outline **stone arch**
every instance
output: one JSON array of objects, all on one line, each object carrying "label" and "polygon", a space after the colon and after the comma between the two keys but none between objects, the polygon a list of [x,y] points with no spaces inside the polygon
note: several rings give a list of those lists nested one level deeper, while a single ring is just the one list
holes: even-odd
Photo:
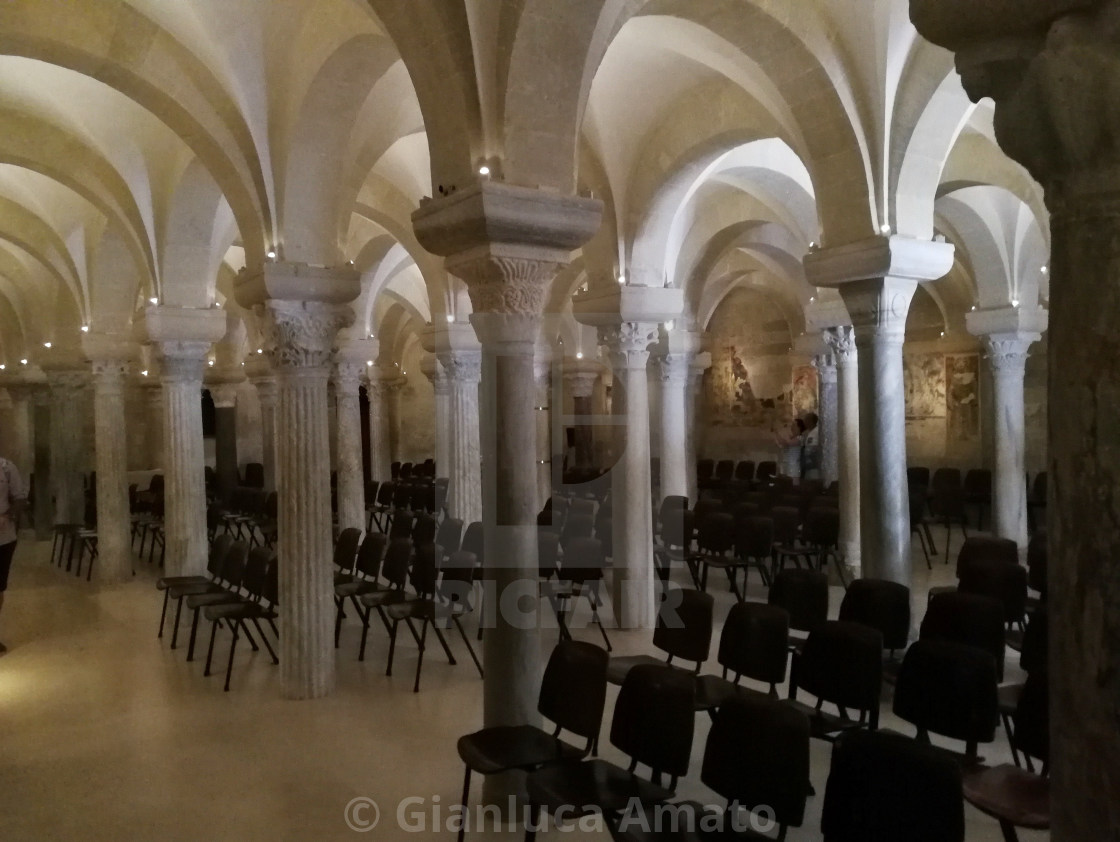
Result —
[{"label": "stone arch", "polygon": [[161,281],[158,295],[162,303],[178,306],[195,307],[208,307],[213,299],[218,269],[226,249],[221,246],[220,239],[224,233],[220,212],[224,197],[219,186],[201,160],[195,158],[182,173],[174,192],[161,239],[160,261]]},{"label": "stone arch", "polygon": [[65,290],[73,299],[79,313],[84,313],[88,305],[78,269],[62,237],[47,223],[22,205],[8,198],[0,196],[0,217],[6,221],[0,232],[0,238],[21,250],[41,265],[58,284],[59,290]]},{"label": "stone arch", "polygon": [[137,294],[144,283],[127,243],[118,230],[110,226],[102,235],[92,257],[90,292],[90,324],[96,332],[122,334],[127,332]]}]

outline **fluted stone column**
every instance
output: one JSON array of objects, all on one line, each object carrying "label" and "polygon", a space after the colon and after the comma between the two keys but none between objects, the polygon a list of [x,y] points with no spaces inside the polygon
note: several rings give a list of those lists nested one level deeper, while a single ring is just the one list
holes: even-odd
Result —
[{"label": "fluted stone column", "polygon": [[[465,524],[482,520],[482,483],[480,462],[479,413],[479,384],[481,379],[482,351],[457,350],[443,353],[440,360],[449,383],[450,461],[448,496],[448,510],[452,517],[461,518]],[[535,487],[536,469],[535,463],[531,471]],[[535,418],[530,418],[531,428],[536,431]],[[530,453],[536,454],[535,442]],[[532,388],[528,396],[532,399]],[[535,490],[531,497],[535,501]]]},{"label": "fluted stone column", "polygon": [[616,388],[612,398],[616,425],[624,425],[625,447],[611,472],[613,508],[613,553],[614,577],[612,594],[616,619],[621,628],[652,628],[655,620],[654,577],[652,562],[652,515],[650,501],[649,419],[647,365],[650,344],[656,337],[657,323],[624,322],[617,326],[601,328],[601,337],[616,379]]},{"label": "fluted stone column", "polygon": [[144,385],[142,390],[146,406],[145,427],[147,451],[148,455],[147,466],[152,469],[163,469],[165,464],[164,435],[165,424],[163,414],[164,401],[163,397],[161,379],[150,374]]},{"label": "fluted stone column", "polygon": [[[536,708],[541,666],[540,620],[537,563],[535,441],[533,378],[534,350],[550,285],[560,267],[569,263],[571,252],[589,239],[598,226],[603,205],[595,200],[558,195],[484,179],[447,197],[424,202],[412,217],[420,244],[433,253],[445,255],[447,271],[466,281],[474,310],[471,320],[483,348],[483,372],[479,406],[486,423],[480,427],[483,471],[483,513],[488,581],[498,610],[484,640],[485,670],[483,720],[485,726],[533,724],[540,720]],[[482,797],[492,803],[502,803],[521,786],[515,776],[487,776]]]},{"label": "fluted stone column", "polygon": [[161,375],[164,425],[164,474],[166,555],[165,568],[168,575],[200,575],[205,573],[208,552],[206,534],[206,506],[204,446],[201,401],[206,357],[211,343],[203,341],[174,341],[160,343],[162,355]]},{"label": "fluted stone column", "polygon": [[826,488],[839,478],[839,419],[838,396],[838,377],[835,357],[830,354],[823,354],[813,357],[813,364],[818,373],[819,395],[818,406],[821,446],[822,450],[821,479]]},{"label": "fluted stone column", "polygon": [[933,42],[953,50],[965,90],[974,99],[994,97],[996,135],[1004,151],[1023,164],[1044,187],[1052,234],[1049,336],[1049,543],[1050,721],[1051,840],[1116,839],[1120,821],[1120,599],[1120,497],[1118,398],[1120,383],[1116,336],[1120,315],[1120,138],[1116,118],[1120,68],[1116,36],[1120,4],[1114,0],[1062,0],[976,4],[959,0],[911,0],[911,14],[920,31]]},{"label": "fluted stone column", "polygon": [[33,513],[36,539],[41,541],[51,539],[54,520],[54,507],[53,496],[50,492],[52,485],[51,475],[52,463],[51,451],[52,441],[51,427],[52,421],[50,389],[43,384],[32,388],[33,461],[35,490],[34,509]]},{"label": "fluted stone column", "polygon": [[910,585],[911,573],[902,345],[909,307],[919,281],[942,277],[953,265],[952,245],[885,235],[842,247],[812,251],[805,257],[805,267],[811,285],[837,287],[852,319],[858,355],[860,422],[861,559],[864,575]]},{"label": "fluted stone column", "polygon": [[81,413],[75,410],[81,399],[81,393],[89,384],[88,372],[81,370],[60,370],[46,371],[50,390],[50,435],[51,477],[50,492],[54,500],[54,524],[82,524],[85,519],[84,481],[81,469],[82,447]]},{"label": "fluted stone column", "polygon": [[861,575],[860,509],[860,420],[858,366],[854,333],[851,327],[836,327],[825,330],[824,337],[836,364],[837,380],[837,478],[839,482],[840,526],[840,545],[847,566],[854,579]]},{"label": "fluted stone column", "polygon": [[92,352],[93,366],[97,506],[98,560],[95,570],[100,581],[116,583],[130,580],[133,572],[132,561],[127,471],[126,422],[124,399],[124,385],[130,366],[126,356],[95,356]]},{"label": "fluted stone column", "polygon": [[335,411],[337,427],[338,466],[337,470],[338,522],[339,529],[353,528],[364,529],[366,525],[365,512],[365,497],[362,452],[360,394],[361,379],[366,367],[362,362],[342,359],[335,363],[334,375]]},{"label": "fluted stone column", "polygon": [[408,380],[404,377],[399,375],[388,383],[383,394],[383,407],[385,414],[385,429],[388,437],[389,457],[390,463],[402,461],[400,426],[400,403],[401,393]]},{"label": "fluted stone column", "polygon": [[231,379],[209,385],[209,389],[215,410],[215,470],[219,495],[223,499],[227,499],[238,486],[240,482],[238,463],[237,444],[236,412],[238,384]]},{"label": "fluted stone column", "polygon": [[389,405],[389,397],[392,381],[397,376],[383,371],[377,367],[369,368],[367,387],[371,456],[371,478],[382,483],[391,479],[391,451]]},{"label": "fluted stone column", "polygon": [[261,420],[260,429],[262,461],[264,479],[264,491],[271,492],[276,490],[276,435],[275,428],[277,393],[276,380],[265,357],[261,355],[250,359],[246,367],[250,379],[256,390],[260,407]]},{"label": "fluted stone column", "polygon": [[710,353],[705,352],[694,357],[689,369],[689,377],[686,387],[686,413],[684,446],[686,471],[686,485],[688,497],[691,505],[695,504],[699,498],[696,470],[696,464],[698,456],[697,445],[697,406],[701,394],[704,373],[711,365]]},{"label": "fluted stone column", "polygon": [[537,447],[536,454],[538,491],[537,500],[538,509],[542,509],[552,494],[552,364],[551,353],[546,349],[542,350],[538,345],[535,355],[534,366],[536,436]]},{"label": "fluted stone column", "polygon": [[6,390],[8,394],[10,403],[6,441],[12,455],[8,457],[17,465],[22,477],[28,477],[33,469],[34,460],[32,426],[32,396],[30,387],[19,385],[8,385]]},{"label": "fluted stone column", "polygon": [[661,359],[659,365],[662,383],[661,418],[661,434],[662,440],[660,462],[661,469],[660,488],[661,499],[673,495],[689,496],[688,474],[690,470],[687,448],[681,445],[689,435],[688,426],[689,383],[694,355],[686,353],[669,353]]},{"label": "fluted stone column", "polygon": [[995,456],[993,479],[993,526],[995,535],[1015,540],[1024,556],[1028,539],[1026,487],[1025,482],[1025,413],[1023,384],[1028,349],[1034,338],[1003,338],[991,336],[985,338],[985,346],[993,382],[993,408]]}]

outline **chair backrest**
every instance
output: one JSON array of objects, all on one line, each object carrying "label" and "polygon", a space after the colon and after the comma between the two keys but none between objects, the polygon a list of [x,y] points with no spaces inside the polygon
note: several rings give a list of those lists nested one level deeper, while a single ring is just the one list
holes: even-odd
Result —
[{"label": "chair backrest", "polygon": [[346,528],[341,531],[335,544],[333,554],[333,563],[338,570],[349,573],[353,571],[359,546],[362,536],[362,530],[355,528]]},{"label": "chair backrest", "polygon": [[368,506],[376,503],[380,486],[380,482],[376,480],[368,480],[365,485],[365,490],[364,497],[366,505]]},{"label": "chair backrest", "polygon": [[777,462],[772,460],[758,462],[756,470],[755,479],[759,482],[770,482],[777,474]]},{"label": "chair backrest", "polygon": [[376,500],[377,504],[384,507],[391,506],[395,491],[395,483],[392,481],[384,481],[379,487]]},{"label": "chair backrest", "polygon": [[948,488],[963,489],[961,471],[956,468],[940,468],[933,472],[932,481],[932,488],[935,492],[942,489]]},{"label": "chair backrest", "polygon": [[1038,672],[1045,673],[1048,669],[1049,635],[1048,610],[1043,604],[1030,614],[1022,640],[1022,645],[1020,655],[1020,665],[1023,670],[1029,673]]},{"label": "chair backrest", "polygon": [[833,749],[822,814],[821,826],[824,842],[904,842],[965,842],[964,806],[960,766],[944,751],[886,731],[861,730],[849,731],[838,738]]},{"label": "chair backrest", "polygon": [[484,536],[483,525],[480,521],[476,521],[469,524],[467,527],[460,545],[460,550],[472,553],[481,561],[484,559]]},{"label": "chair backrest", "polygon": [[774,542],[774,526],[773,519],[768,516],[758,515],[752,515],[736,522],[735,545],[736,557],[743,559],[765,559],[770,557]]},{"label": "chair backrest", "polygon": [[999,716],[998,687],[994,659],[990,653],[972,646],[944,640],[926,640],[916,641],[906,653],[897,678],[893,704],[894,714],[917,727],[920,735],[930,732],[972,744],[993,741]]},{"label": "chair backrest", "polygon": [[697,481],[705,481],[711,479],[714,472],[715,463],[714,460],[705,458],[697,461],[696,465]]},{"label": "chair backrest", "polygon": [[1028,576],[1028,584],[1030,588],[1038,592],[1043,600],[1047,598],[1048,580],[1048,541],[1045,533],[1038,533],[1031,538],[1028,544],[1027,554]]},{"label": "chair backrest", "polygon": [[457,605],[463,614],[471,609],[470,598],[474,589],[473,584],[478,573],[478,559],[471,553],[460,550],[449,556],[439,570],[440,576],[438,587],[438,596],[445,603]]},{"label": "chair backrest", "polygon": [[1033,504],[1040,505],[1045,505],[1047,501],[1047,471],[1042,471],[1036,475],[1031,487],[1030,500]]},{"label": "chair backrest", "polygon": [[869,712],[871,728],[877,727],[882,679],[882,635],[876,630],[857,624],[838,621],[828,621],[811,632],[802,650],[793,660],[791,683],[820,699],[839,706]]},{"label": "chair backrest", "polygon": [[216,537],[210,548],[207,566],[207,569],[212,578],[220,577],[225,557],[234,542],[233,536],[226,534],[221,534]]},{"label": "chair backrest", "polygon": [[739,482],[749,482],[754,478],[755,468],[755,462],[747,460],[738,462],[735,468],[734,479]]},{"label": "chair backrest", "polygon": [[1029,675],[1021,693],[1013,716],[1014,732],[1013,741],[1017,749],[1048,764],[1050,756],[1050,741],[1049,698],[1047,673],[1043,670],[1033,672]]},{"label": "chair backrest", "polygon": [[912,490],[916,488],[926,491],[929,486],[931,473],[928,467],[915,466],[907,467],[907,475],[908,485]]},{"label": "chair backrest", "polygon": [[559,556],[559,539],[557,534],[551,531],[541,530],[538,534],[538,569],[540,578],[549,578],[556,572]]},{"label": "chair backrest", "polygon": [[686,672],[667,666],[637,665],[628,672],[616,701],[610,736],[611,743],[634,761],[650,767],[656,779],[662,772],[671,776],[670,789],[675,788],[676,778],[687,774],[692,745],[694,725],[695,683],[693,676]]},{"label": "chair backrest", "polygon": [[956,572],[958,579],[962,574],[962,570],[975,560],[984,559],[995,559],[1011,564],[1018,564],[1019,559],[1017,543],[1010,539],[991,536],[973,535],[965,539],[958,554]]},{"label": "chair backrest", "polygon": [[1002,602],[984,595],[955,592],[947,592],[935,595],[929,602],[920,629],[919,638],[945,640],[971,645],[991,653],[996,661],[997,677],[1002,681],[1005,649],[1005,638]]},{"label": "chair backrest", "polygon": [[899,583],[874,579],[858,579],[851,582],[841,603],[838,618],[843,621],[859,623],[878,630],[883,636],[883,646],[889,650],[898,650],[907,648],[910,631],[911,613],[909,588]]},{"label": "chair backrest", "polygon": [[263,488],[265,477],[263,463],[252,462],[245,465],[244,478],[244,485],[255,488]]},{"label": "chair backrest", "polygon": [[600,579],[603,575],[604,557],[601,543],[598,539],[588,537],[584,538],[573,538],[564,549],[559,577],[563,580],[578,583]]},{"label": "chair backrest", "polygon": [[413,549],[411,541],[407,537],[390,540],[382,565],[382,573],[392,588],[403,591],[407,578],[409,565]]},{"label": "chair backrest", "polygon": [[574,508],[567,518],[560,535],[561,545],[566,548],[575,539],[592,537],[594,530],[594,516],[587,514],[576,514]]},{"label": "chair backrest", "polygon": [[393,495],[392,504],[395,509],[410,509],[412,501],[412,493],[413,489],[411,485],[404,482],[400,482],[395,486]]},{"label": "chair backrest", "polygon": [[598,739],[605,705],[609,654],[599,646],[579,641],[561,641],[553,650],[544,672],[538,703],[538,710],[541,715],[561,728],[586,739],[591,743]]},{"label": "chair backrest", "polygon": [[463,523],[461,519],[448,517],[441,522],[435,536],[435,542],[442,550],[444,555],[448,556],[458,551],[461,545],[463,530]]},{"label": "chair backrest", "polygon": [[433,543],[427,543],[415,547],[414,559],[409,574],[409,580],[415,593],[420,597],[429,598],[435,596],[439,575],[435,554],[435,547]]},{"label": "chair backrest", "polygon": [[653,639],[653,645],[673,658],[695,662],[697,671],[709,655],[713,625],[714,599],[711,595],[697,590],[668,587],[660,603]]},{"label": "chair backrest", "polygon": [[774,522],[774,539],[776,544],[792,545],[796,540],[801,519],[801,512],[799,508],[790,506],[774,506],[769,513]]},{"label": "chair backrest", "polygon": [[735,520],[731,514],[723,511],[712,511],[699,520],[697,535],[697,544],[701,550],[717,555],[724,555],[734,547],[736,529]]},{"label": "chair backrest", "polygon": [[578,498],[571,501],[569,511],[569,517],[586,517],[594,519],[596,507],[596,504],[594,500]]},{"label": "chair backrest", "polygon": [[243,582],[249,549],[245,542],[235,541],[230,547],[225,556],[222,566],[221,579],[234,589],[239,588]]},{"label": "chair backrest", "polygon": [[814,507],[809,510],[805,516],[802,538],[804,542],[815,547],[831,548],[838,546],[840,526],[840,518],[838,509],[831,507]]},{"label": "chair backrest", "polygon": [[687,509],[689,504],[688,497],[683,495],[666,495],[662,500],[658,510],[658,522],[663,523],[668,513],[676,511],[680,509]]},{"label": "chair backrest", "polygon": [[438,527],[436,520],[432,515],[424,513],[417,516],[414,521],[410,536],[414,546],[418,547],[430,544],[435,543],[436,535]]},{"label": "chair backrest", "polygon": [[268,567],[274,555],[272,550],[262,546],[258,546],[249,551],[242,582],[243,589],[255,600],[263,598],[267,584]]},{"label": "chair backrest", "polygon": [[410,538],[414,521],[413,515],[405,509],[398,508],[393,511],[389,533],[390,540],[394,540],[400,538]]},{"label": "chair backrest", "polygon": [[736,682],[741,676],[775,686],[785,680],[787,670],[790,620],[788,612],[780,607],[750,602],[741,602],[733,605],[723,626],[717,658],[720,665],[733,673]]},{"label": "chair backrest", "polygon": [[701,774],[702,782],[733,805],[750,810],[765,806],[769,809],[771,818],[781,826],[800,826],[804,818],[810,768],[810,722],[805,714],[776,700],[760,696],[751,695],[732,698],[717,710],[706,742]]},{"label": "chair backrest", "polygon": [[727,460],[720,460],[715,467],[715,479],[722,481],[732,480],[735,468],[734,460]]},{"label": "chair backrest", "polygon": [[992,472],[987,469],[971,469],[966,472],[963,482],[963,488],[966,494],[981,498],[985,497],[990,498],[992,491]]},{"label": "chair backrest", "polygon": [[782,571],[773,579],[768,596],[768,604],[784,608],[790,614],[790,628],[810,632],[827,622],[829,594],[827,574],[818,571],[801,569],[787,569]]},{"label": "chair backrest", "polygon": [[993,597],[1002,601],[1004,622],[1019,622],[1025,617],[1028,583],[1028,570],[1017,563],[1009,563],[999,559],[987,558],[974,560],[962,567],[958,590],[963,593],[974,593]]},{"label": "chair backrest", "polygon": [[376,582],[380,574],[381,566],[389,540],[385,534],[371,531],[364,538],[359,549],[355,568],[356,572],[368,579]]}]

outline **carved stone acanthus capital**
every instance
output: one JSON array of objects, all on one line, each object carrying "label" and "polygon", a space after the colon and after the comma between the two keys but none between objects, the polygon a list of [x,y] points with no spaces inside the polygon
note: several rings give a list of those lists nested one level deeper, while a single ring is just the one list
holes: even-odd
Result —
[{"label": "carved stone acanthus capital", "polygon": [[259,402],[262,408],[266,410],[275,408],[278,393],[276,380],[274,376],[269,375],[252,377],[251,381],[257,392]]},{"label": "carved stone acanthus capital", "polygon": [[839,289],[851,317],[857,343],[867,340],[884,340],[901,344],[905,335],[906,320],[910,304],[917,287],[916,281],[886,277],[844,283]]},{"label": "carved stone acanthus capital", "polygon": [[47,370],[46,377],[52,393],[64,400],[75,398],[78,394],[90,384],[89,373],[82,370]]},{"label": "carved stone acanthus capital", "polygon": [[820,384],[837,383],[837,359],[835,355],[831,353],[819,354],[813,357],[812,362],[818,373]]},{"label": "carved stone acanthus capital", "polygon": [[496,313],[535,316],[542,315],[546,306],[551,282],[562,265],[554,260],[525,257],[502,256],[487,252],[477,255],[457,256],[446,261],[448,271],[466,282],[475,313]]},{"label": "carved stone acanthus capital", "polygon": [[610,364],[615,370],[638,369],[645,370],[649,356],[649,345],[656,340],[659,324],[650,322],[623,322],[616,325],[599,327],[600,342],[606,347]]},{"label": "carved stone acanthus capital", "polygon": [[836,365],[842,366],[857,362],[857,352],[854,331],[851,326],[841,326],[827,329],[821,334],[834,360]]},{"label": "carved stone acanthus capital", "polygon": [[201,384],[206,365],[206,358],[211,346],[211,342],[175,340],[158,343],[161,354],[161,382],[168,383],[194,381]]},{"label": "carved stone acanthus capital", "polygon": [[131,370],[131,360],[124,358],[118,358],[108,357],[92,359],[91,366],[96,390],[100,393],[119,393],[123,391],[124,383]]},{"label": "carved stone acanthus capital", "polygon": [[670,353],[665,355],[658,361],[659,375],[662,381],[683,385],[687,383],[691,375],[693,359],[694,355],[685,353]]},{"label": "carved stone acanthus capital", "polygon": [[210,393],[215,408],[227,409],[231,409],[236,407],[238,396],[238,388],[237,384],[230,382],[225,383],[215,383],[207,387]]},{"label": "carved stone acanthus capital", "polygon": [[439,355],[439,360],[448,379],[454,385],[467,385],[478,384],[481,379],[482,356],[480,351],[457,350],[444,352]]},{"label": "carved stone acanthus capital", "polygon": [[327,369],[331,362],[334,344],[338,331],[353,322],[353,311],[348,305],[311,301],[271,300],[253,307],[261,326],[265,352],[275,370]]},{"label": "carved stone acanthus capital", "polygon": [[985,353],[993,373],[998,376],[1007,375],[1013,375],[1023,377],[1027,360],[1029,356],[1028,348],[1036,338],[989,336],[984,338]]},{"label": "carved stone acanthus capital", "polygon": [[351,361],[337,361],[331,378],[337,395],[357,398],[363,376],[366,371],[367,366]]},{"label": "carved stone acanthus capital", "polygon": [[912,16],[918,29],[930,40],[955,51],[957,67],[968,95],[975,101],[991,96],[995,101],[995,130],[1001,148],[1024,166],[1047,189],[1047,202],[1052,212],[1061,212],[1067,196],[1082,196],[1120,189],[1120,123],[1115,118],[1115,105],[1120,97],[1120,8],[1114,0],[1022,0],[980,3],[969,0],[912,0]]},{"label": "carved stone acanthus capital", "polygon": [[599,372],[588,368],[578,368],[573,370],[565,370],[562,375],[566,386],[574,398],[590,398],[593,394],[595,385],[599,377]]}]

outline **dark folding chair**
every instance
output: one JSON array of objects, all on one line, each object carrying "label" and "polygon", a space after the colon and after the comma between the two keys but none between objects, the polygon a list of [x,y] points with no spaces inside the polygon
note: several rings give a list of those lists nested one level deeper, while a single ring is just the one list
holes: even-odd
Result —
[{"label": "dark folding chair", "polygon": [[[544,672],[538,699],[538,713],[556,725],[551,733],[529,725],[492,727],[463,736],[458,740],[457,750],[466,767],[461,803],[467,816],[472,770],[487,776],[515,770],[528,772],[565,760],[581,760],[591,753],[598,739],[605,704],[608,655],[603,649],[588,643],[564,640],[554,648]],[[585,742],[583,746],[573,746],[560,738],[566,731]],[[462,842],[468,828],[465,820],[460,827],[458,839]]]},{"label": "dark folding chair", "polygon": [[[787,671],[789,636],[789,613],[779,607],[750,602],[733,604],[722,629],[716,662],[722,667],[722,676],[700,675],[697,679],[697,710],[710,710],[719,708],[728,700],[736,695],[756,692],[739,684],[742,677],[769,684],[769,695],[777,699],[777,685],[785,681]],[[729,671],[734,678],[728,680]]]},{"label": "dark folding chair", "polygon": [[187,576],[162,578],[157,581],[157,588],[165,590],[160,626],[156,637],[162,637],[168,602],[173,598],[176,602],[176,609],[171,649],[177,648],[177,635],[180,623],[183,600],[192,595],[224,590],[225,582],[223,577],[225,561],[234,543],[233,539],[226,534],[216,539],[211,549],[207,566],[208,576]]},{"label": "dark folding chair", "polygon": [[971,469],[966,472],[963,482],[963,488],[966,505],[975,506],[977,511],[977,528],[984,529],[984,515],[986,510],[990,511],[992,500],[992,472],[987,469]]},{"label": "dark folding chair", "polygon": [[351,579],[334,583],[334,595],[336,607],[335,630],[335,647],[338,648],[345,603],[348,598],[351,602],[360,619],[365,613],[357,599],[362,595],[379,591],[383,589],[379,579],[382,562],[389,542],[387,536],[383,532],[367,532],[358,551],[354,575]]},{"label": "dark folding chair", "polygon": [[[876,630],[854,623],[828,621],[811,632],[801,651],[793,653],[790,671],[789,702],[809,715],[813,737],[831,741],[836,733],[853,728],[867,727],[873,730],[878,728],[882,672],[882,634]],[[799,689],[817,697],[815,707],[810,707],[796,700]],[[826,702],[836,705],[839,717],[825,712],[822,706]],[[859,713],[858,721],[848,716],[849,708]]]},{"label": "dark folding chair", "polygon": [[362,538],[362,530],[355,528],[346,528],[340,533],[335,543],[332,558],[335,584],[353,580],[355,563]]},{"label": "dark folding chair", "polygon": [[271,657],[273,666],[279,664],[279,660],[260,624],[260,620],[266,620],[276,632],[274,621],[277,615],[278,601],[278,567],[274,553],[270,560],[260,593],[251,592],[249,598],[235,603],[226,603],[205,607],[204,613],[207,620],[211,622],[211,632],[204,675],[210,675],[216,632],[219,624],[224,621],[231,631],[232,635],[223,690],[228,693],[239,633],[244,632],[254,651],[259,649],[249,632],[245,622],[252,622]]},{"label": "dark folding chair", "polygon": [[737,571],[746,565],[734,555],[736,527],[734,519],[731,514],[721,511],[711,511],[699,520],[696,541],[698,551],[688,556],[688,563],[694,579],[699,579],[699,590],[706,591],[709,571],[713,568],[724,570],[727,575],[731,590],[740,602],[745,596],[740,592],[737,581]]},{"label": "dark folding chair", "polygon": [[387,587],[367,592],[358,597],[362,607],[359,615],[363,627],[359,650],[359,662],[364,660],[370,624],[370,615],[376,611],[388,634],[392,636],[392,624],[385,612],[386,607],[396,603],[406,601],[410,598],[405,591],[413,550],[411,542],[408,538],[398,538],[389,542],[382,564],[382,574],[387,583]]},{"label": "dark folding chair", "polygon": [[965,842],[965,828],[960,767],[947,753],[900,735],[882,731],[849,731],[837,739],[833,750],[821,821],[824,842]]},{"label": "dark folding chair", "polygon": [[[627,769],[599,759],[553,764],[529,773],[526,786],[533,815],[526,828],[526,842],[533,840],[544,810],[553,813],[561,806],[571,819],[594,812],[602,813],[608,824],[616,823],[618,814],[635,803],[648,806],[664,802],[673,797],[678,778],[687,773],[693,738],[694,700],[694,678],[687,673],[667,666],[640,665],[630,671],[616,701],[610,736],[610,743],[631,759]],[[638,764],[651,768],[651,778],[648,782],[635,774]],[[663,773],[669,777],[668,786],[661,786]]]},{"label": "dark folding chair", "polygon": [[989,652],[996,661],[997,680],[1003,681],[1005,650],[1005,640],[1002,603],[993,598],[975,594],[952,592],[937,595],[930,600],[919,631],[919,639],[930,639],[945,640],[970,645]]},{"label": "dark folding chair", "polygon": [[653,647],[667,654],[665,659],[647,655],[626,656],[611,658],[607,674],[608,682],[621,685],[632,668],[642,664],[673,665],[673,658],[694,663],[693,674],[698,675],[709,654],[712,635],[714,600],[710,595],[699,591],[669,587],[660,603],[653,638]]},{"label": "dark folding chair", "polygon": [[838,620],[858,623],[879,630],[883,636],[883,647],[893,655],[896,650],[905,650],[909,642],[911,613],[909,588],[896,582],[872,579],[857,579],[851,583],[841,603]]},{"label": "dark folding chair", "polygon": [[[790,629],[801,632],[810,633],[828,620],[829,593],[827,576],[819,571],[799,569],[782,570],[773,580],[768,595],[768,604],[783,608],[788,612],[790,619]],[[795,648],[804,642],[804,638],[791,639],[791,645]]]},{"label": "dark folding chair", "polygon": [[568,546],[564,548],[558,579],[559,583],[551,593],[551,599],[555,608],[559,626],[561,640],[571,639],[569,617],[575,608],[580,596],[586,596],[590,606],[593,620],[599,628],[608,652],[613,650],[597,610],[602,604],[600,591],[604,574],[604,561],[601,544],[597,539],[588,537],[571,538]]}]

